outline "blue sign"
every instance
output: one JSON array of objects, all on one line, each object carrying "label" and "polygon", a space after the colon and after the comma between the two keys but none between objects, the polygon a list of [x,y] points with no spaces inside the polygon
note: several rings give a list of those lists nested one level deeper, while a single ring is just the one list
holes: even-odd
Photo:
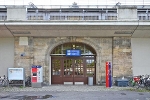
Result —
[{"label": "blue sign", "polygon": [[39,65],[35,66],[37,65],[32,65],[32,68],[40,68],[43,67]]},{"label": "blue sign", "polygon": [[81,56],[81,51],[79,50],[74,49],[76,50],[66,50],[66,56]]}]

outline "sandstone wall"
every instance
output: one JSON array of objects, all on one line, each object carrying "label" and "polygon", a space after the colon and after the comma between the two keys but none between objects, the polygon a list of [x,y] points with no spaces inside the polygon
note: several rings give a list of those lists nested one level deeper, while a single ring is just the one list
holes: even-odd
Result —
[{"label": "sandstone wall", "polygon": [[116,77],[131,76],[132,76],[132,57],[131,42],[131,38],[129,37],[114,37],[113,40],[113,76]]},{"label": "sandstone wall", "polygon": [[[95,49],[97,54],[96,59],[96,83],[103,81],[105,81],[105,65],[106,61],[108,61],[112,62],[113,68],[113,76],[117,76],[118,77],[132,74],[132,69],[131,71],[132,66],[131,59],[131,39],[128,37],[124,37],[104,38],[92,38],[86,37],[82,38],[72,37],[66,37],[60,38],[62,37],[54,38],[41,38],[29,37],[29,41],[28,45],[19,45],[19,37],[15,37],[15,63],[15,67],[21,67],[25,68],[26,76],[29,76],[31,71],[30,71],[32,64],[35,65],[39,65],[43,66],[43,76],[44,82],[49,83],[50,76],[49,71],[50,64],[49,61],[50,52],[57,46],[64,43],[71,42],[81,42],[89,45]],[[24,53],[24,56],[21,56],[22,53]]]},{"label": "sandstone wall", "polygon": [[31,67],[33,63],[33,56],[34,58],[33,51],[33,37],[29,37],[28,40],[28,45],[19,45],[19,37],[15,37],[15,46],[14,44],[15,48],[14,46],[15,51],[14,56],[15,57],[14,60],[15,60],[14,63],[14,67],[18,67],[25,68],[25,72],[26,76],[30,76],[31,74],[31,70],[30,72],[31,68]]}]

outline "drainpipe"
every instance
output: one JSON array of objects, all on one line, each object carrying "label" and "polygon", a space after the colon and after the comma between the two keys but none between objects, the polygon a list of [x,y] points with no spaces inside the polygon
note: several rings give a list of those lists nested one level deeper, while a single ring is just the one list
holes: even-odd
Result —
[{"label": "drainpipe", "polygon": [[4,21],[4,25],[10,33],[11,33],[13,37],[15,37],[13,33],[11,31],[7,26],[5,23],[5,19]]},{"label": "drainpipe", "polygon": [[138,19],[138,24],[134,30],[133,31],[131,35],[132,38],[133,34],[137,29],[139,25],[139,21]]}]

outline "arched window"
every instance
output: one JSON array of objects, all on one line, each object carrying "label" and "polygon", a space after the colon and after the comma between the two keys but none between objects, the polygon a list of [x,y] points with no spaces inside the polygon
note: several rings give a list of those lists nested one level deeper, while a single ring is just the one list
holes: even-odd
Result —
[{"label": "arched window", "polygon": [[77,49],[81,50],[81,56],[85,56],[92,55],[90,56],[95,55],[96,55],[96,53],[94,49],[88,45],[81,43],[64,43],[66,44],[62,44],[56,47],[55,48],[51,53],[51,55],[65,55],[66,54],[66,50],[71,49]]}]

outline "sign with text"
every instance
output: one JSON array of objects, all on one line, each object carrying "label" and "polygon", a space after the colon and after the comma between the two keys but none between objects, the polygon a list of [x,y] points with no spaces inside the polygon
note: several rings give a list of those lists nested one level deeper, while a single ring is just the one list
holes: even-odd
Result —
[{"label": "sign with text", "polygon": [[66,56],[81,56],[81,50],[74,49],[72,50],[66,50]]},{"label": "sign with text", "polygon": [[111,87],[112,85],[112,67],[111,62],[106,62],[106,87]]},{"label": "sign with text", "polygon": [[24,80],[25,76],[24,68],[8,68],[8,80]]}]

